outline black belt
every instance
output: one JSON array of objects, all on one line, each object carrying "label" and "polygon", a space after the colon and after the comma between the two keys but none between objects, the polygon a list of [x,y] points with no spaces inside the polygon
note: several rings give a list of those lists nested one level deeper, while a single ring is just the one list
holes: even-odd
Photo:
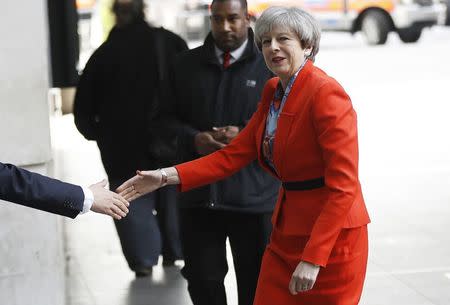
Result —
[{"label": "black belt", "polygon": [[283,182],[282,184],[284,189],[290,191],[300,191],[311,190],[323,187],[325,186],[325,181],[324,177],[320,177],[320,178],[313,179],[301,181]]}]

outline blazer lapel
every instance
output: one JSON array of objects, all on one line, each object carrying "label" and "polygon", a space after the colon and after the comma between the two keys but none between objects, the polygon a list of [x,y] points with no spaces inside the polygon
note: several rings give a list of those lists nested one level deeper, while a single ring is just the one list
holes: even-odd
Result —
[{"label": "blazer lapel", "polygon": [[287,139],[288,141],[288,136],[292,125],[295,114],[293,113],[289,113],[284,111],[280,113],[277,125],[277,129],[274,141],[273,151],[273,155],[274,159],[273,161],[278,174],[282,181],[283,174],[283,170],[284,160],[286,159],[286,155],[285,155],[288,144]]},{"label": "blazer lapel", "polygon": [[312,62],[308,60],[298,75],[292,87],[291,91],[285,104],[281,112],[292,113],[297,113],[302,105],[298,101],[300,100],[299,97],[307,93],[302,91],[305,83],[305,79],[309,76],[313,67]]},{"label": "blazer lapel", "polygon": [[295,117],[299,117],[296,115],[301,112],[303,107],[305,106],[301,97],[304,81],[308,76],[313,67],[312,61],[308,61],[298,75],[294,83],[280,115],[278,120],[276,133],[273,150],[274,152],[274,164],[281,179],[283,175],[283,168],[286,162],[286,151],[289,144],[288,139]]}]

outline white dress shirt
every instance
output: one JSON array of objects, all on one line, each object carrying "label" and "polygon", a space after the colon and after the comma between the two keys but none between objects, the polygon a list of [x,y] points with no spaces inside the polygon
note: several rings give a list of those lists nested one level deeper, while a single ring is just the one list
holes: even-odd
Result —
[{"label": "white dress shirt", "polygon": [[93,204],[94,200],[94,196],[92,191],[87,187],[82,187],[82,188],[84,195],[84,199],[83,208],[81,212],[78,214],[84,214],[88,212],[91,208]]},{"label": "white dress shirt", "polygon": [[[233,51],[230,52],[231,57],[230,58],[230,65],[237,61],[243,54],[247,45],[248,41],[248,39],[246,39],[242,45]],[[218,59],[220,64],[223,65],[223,55],[225,52],[218,48],[216,44],[215,47],[215,53]]]}]

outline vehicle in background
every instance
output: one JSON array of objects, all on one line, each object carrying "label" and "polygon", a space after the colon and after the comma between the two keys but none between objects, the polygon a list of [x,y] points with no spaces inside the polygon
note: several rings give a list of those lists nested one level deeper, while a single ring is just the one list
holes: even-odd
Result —
[{"label": "vehicle in background", "polygon": [[96,0],[76,0],[76,5],[80,19],[90,19],[92,15],[96,2]]},{"label": "vehicle in background", "polygon": [[394,31],[398,33],[401,40],[406,43],[410,43],[418,41],[424,28],[433,26],[444,20],[445,6],[437,0],[248,0],[249,8],[249,12],[253,18],[257,18],[264,10],[270,6],[278,5],[289,6],[296,6],[311,12],[320,22],[323,30],[336,31],[344,31],[352,33],[361,31],[370,45],[379,45],[384,44],[387,40],[389,32]]}]

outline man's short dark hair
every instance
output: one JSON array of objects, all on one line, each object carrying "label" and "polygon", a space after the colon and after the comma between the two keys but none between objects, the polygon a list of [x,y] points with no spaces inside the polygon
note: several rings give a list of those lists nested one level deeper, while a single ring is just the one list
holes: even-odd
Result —
[{"label": "man's short dark hair", "polygon": [[218,2],[222,3],[228,1],[239,1],[241,5],[241,8],[244,9],[245,13],[248,13],[248,9],[247,0],[213,0],[211,4],[211,6],[215,4],[216,3],[220,3]]}]

